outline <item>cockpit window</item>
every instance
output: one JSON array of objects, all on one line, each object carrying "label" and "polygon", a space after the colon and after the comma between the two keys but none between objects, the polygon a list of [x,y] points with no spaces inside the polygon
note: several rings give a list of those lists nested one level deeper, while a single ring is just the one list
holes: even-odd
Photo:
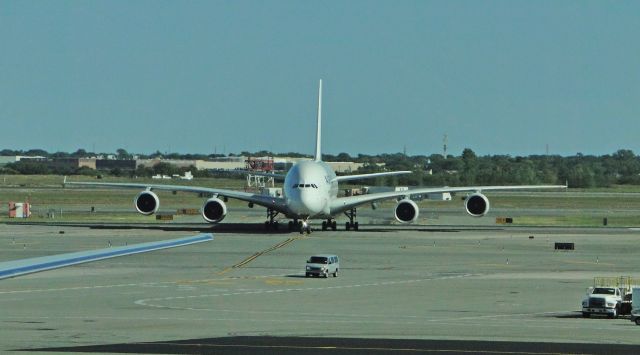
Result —
[{"label": "cockpit window", "polygon": [[294,184],[292,188],[313,188],[317,189],[319,187],[315,184]]}]

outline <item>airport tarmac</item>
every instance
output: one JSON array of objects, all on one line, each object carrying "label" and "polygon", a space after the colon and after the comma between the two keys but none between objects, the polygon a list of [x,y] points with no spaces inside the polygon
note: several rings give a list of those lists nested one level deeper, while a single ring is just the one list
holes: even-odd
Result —
[{"label": "airport tarmac", "polygon": [[[0,352],[57,348],[61,352],[73,351],[74,347],[95,346],[81,351],[119,351],[98,346],[124,343],[123,349],[138,349],[133,344],[161,342],[165,353],[190,351],[170,351],[169,344],[187,340],[196,344],[198,339],[286,339],[304,337],[327,339],[375,339],[455,341],[488,342],[492,344],[525,344],[503,353],[531,350],[535,342],[542,349],[571,349],[570,345],[596,343],[602,345],[580,348],[582,353],[615,352],[617,344],[638,345],[640,328],[626,319],[582,318],[579,311],[581,299],[595,276],[640,276],[640,231],[626,228],[528,228],[487,224],[461,227],[413,225],[404,227],[388,225],[362,225],[359,232],[334,231],[318,232],[302,236],[296,233],[262,233],[260,224],[230,224],[225,228],[212,229],[216,240],[198,245],[102,261],[0,281]],[[143,242],[186,236],[210,227],[201,224],[169,225],[165,228],[138,229],[72,227],[57,225],[0,225],[0,261]],[[332,253],[341,256],[341,270],[338,278],[304,278],[304,263],[311,254]],[[575,242],[574,251],[554,251],[554,242]],[[235,350],[273,351],[279,348],[266,346],[248,348],[231,347]],[[447,352],[472,351],[474,346],[461,346]],[[309,345],[288,350],[319,350]],[[556,347],[544,348],[545,343],[555,343]]]}]

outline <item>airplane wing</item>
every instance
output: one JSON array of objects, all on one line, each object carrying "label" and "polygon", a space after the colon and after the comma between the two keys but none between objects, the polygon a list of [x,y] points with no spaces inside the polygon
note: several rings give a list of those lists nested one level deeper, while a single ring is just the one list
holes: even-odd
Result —
[{"label": "airplane wing", "polygon": [[339,182],[342,181],[355,180],[385,176],[389,176],[407,174],[413,173],[410,171],[394,171],[392,172],[386,172],[374,173],[354,175],[347,175],[337,176],[331,180]]},{"label": "airplane wing", "polygon": [[61,254],[49,256],[24,259],[4,262],[0,262],[0,279],[11,278],[37,272],[49,270],[84,263],[116,257],[141,253],[176,247],[199,243],[213,240],[212,234],[201,234],[199,235],[190,237],[154,242],[135,244],[127,246]]},{"label": "airplane wing", "polygon": [[67,182],[65,176],[64,186],[70,185],[74,186],[97,187],[130,188],[134,188],[146,190],[177,191],[217,195],[249,202],[275,210],[279,212],[287,213],[286,203],[284,198],[257,194],[240,191],[212,188],[178,185],[151,184],[129,183],[114,183],[92,182]]},{"label": "airplane wing", "polygon": [[457,192],[476,192],[489,191],[512,190],[530,190],[567,188],[567,185],[520,185],[518,186],[487,186],[465,187],[449,187],[427,188],[421,188],[402,191],[397,191],[385,192],[352,196],[338,198],[332,201],[331,208],[331,214],[337,214],[343,212],[363,204],[389,199],[401,197],[402,198],[412,195],[434,193]]}]

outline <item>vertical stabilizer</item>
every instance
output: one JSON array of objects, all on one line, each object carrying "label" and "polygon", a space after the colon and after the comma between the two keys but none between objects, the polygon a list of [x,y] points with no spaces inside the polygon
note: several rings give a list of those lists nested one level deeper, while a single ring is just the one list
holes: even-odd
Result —
[{"label": "vertical stabilizer", "polygon": [[322,160],[321,151],[321,117],[322,95],[322,79],[320,79],[319,84],[318,104],[317,121],[317,129],[316,144],[315,157],[315,161],[320,161]]}]

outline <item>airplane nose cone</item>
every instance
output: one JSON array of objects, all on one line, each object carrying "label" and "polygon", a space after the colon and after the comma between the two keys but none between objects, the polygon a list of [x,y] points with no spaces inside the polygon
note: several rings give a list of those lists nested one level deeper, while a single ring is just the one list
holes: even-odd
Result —
[{"label": "airplane nose cone", "polygon": [[322,198],[316,195],[318,194],[308,193],[305,192],[301,193],[301,201],[304,208],[308,211],[309,215],[314,215],[319,213],[323,211],[324,206],[324,202]]}]

